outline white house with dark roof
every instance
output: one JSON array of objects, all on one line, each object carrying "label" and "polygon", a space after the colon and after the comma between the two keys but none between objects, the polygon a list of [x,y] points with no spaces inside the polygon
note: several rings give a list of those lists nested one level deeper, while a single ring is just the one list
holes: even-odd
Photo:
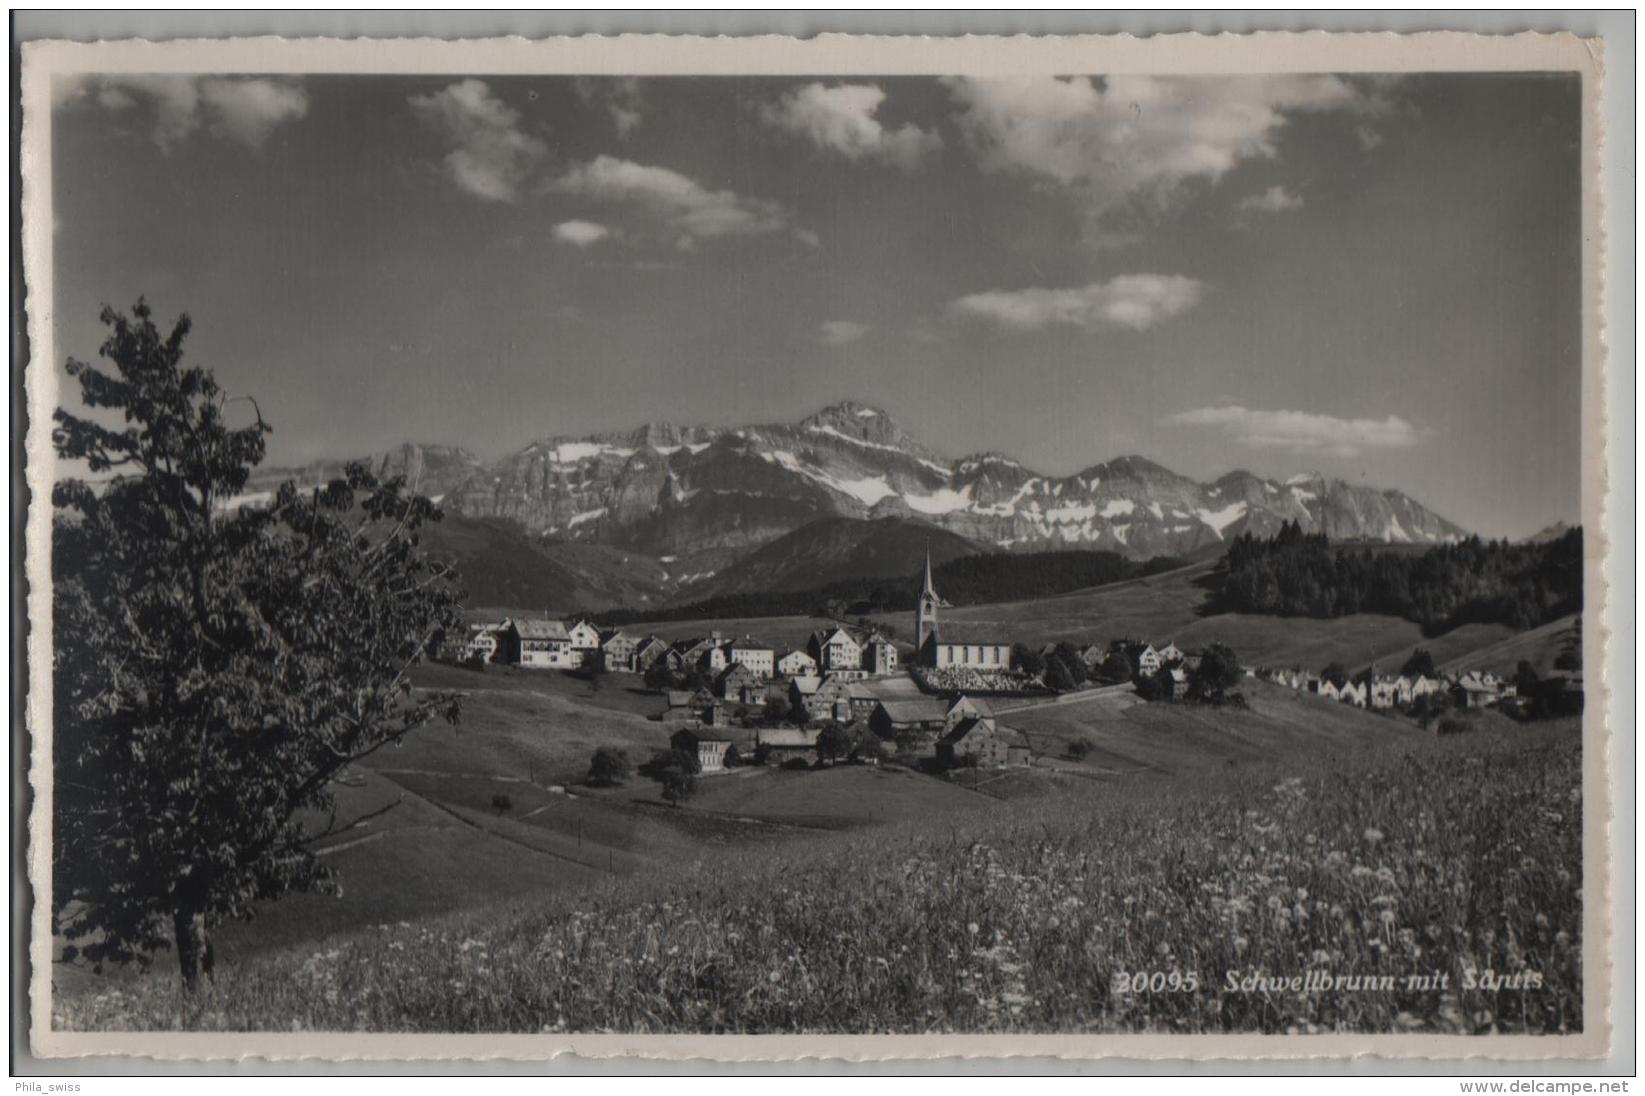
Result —
[{"label": "white house with dark roof", "polygon": [[582,664],[582,653],[574,648],[568,631],[560,621],[532,619],[514,620],[510,619],[497,631],[503,661],[529,668],[574,668]]},{"label": "white house with dark roof", "polygon": [[815,659],[804,650],[796,649],[787,652],[775,661],[775,669],[779,675],[790,678],[817,676],[818,667]]},{"label": "white house with dark roof", "polygon": [[775,649],[746,635],[740,639],[733,640],[725,647],[728,664],[745,666],[755,675],[762,680],[772,677],[775,672]]},{"label": "white house with dark roof", "polygon": [[843,627],[836,626],[824,632],[812,634],[807,650],[815,660],[820,671],[826,673],[845,670],[852,671],[862,671],[862,645]]}]

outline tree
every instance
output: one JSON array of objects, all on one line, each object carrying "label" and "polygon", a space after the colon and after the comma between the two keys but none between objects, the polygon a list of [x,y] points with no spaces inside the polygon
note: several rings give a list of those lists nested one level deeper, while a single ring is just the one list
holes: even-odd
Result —
[{"label": "tree", "polygon": [[1213,643],[1203,652],[1198,666],[1192,671],[1190,682],[1194,695],[1205,699],[1220,700],[1228,689],[1238,684],[1242,674],[1235,652],[1225,644]]},{"label": "tree", "polygon": [[607,672],[602,659],[597,651],[590,658],[587,669],[590,693],[596,694],[600,691],[604,677]]},{"label": "tree", "polygon": [[1581,670],[1581,655],[1575,650],[1564,650],[1554,660],[1554,668],[1562,671],[1573,672]]},{"label": "tree", "polygon": [[785,699],[779,696],[768,696],[761,712],[766,723],[775,725],[783,722],[789,713],[789,704]]},{"label": "tree", "polygon": [[493,810],[500,814],[512,811],[514,805],[511,796],[505,793],[497,793],[492,796],[491,803]]},{"label": "tree", "polygon": [[1041,654],[1022,643],[1013,645],[1012,652],[1012,665],[1021,672],[1036,677],[1045,671],[1046,667],[1045,660]]},{"label": "tree", "polygon": [[1417,648],[1402,666],[1401,671],[1403,675],[1414,677],[1419,676],[1434,678],[1438,676],[1434,661],[1430,652],[1425,649]]},{"label": "tree", "polygon": [[104,478],[97,487],[70,477],[53,488],[54,927],[92,961],[150,961],[153,952],[175,945],[183,982],[191,988],[214,966],[210,931],[225,918],[251,918],[255,902],[291,892],[335,890],[330,872],[309,851],[314,841],[361,824],[368,816],[339,822],[330,786],[347,768],[439,715],[455,723],[460,699],[452,693],[413,692],[407,674],[439,632],[461,628],[451,574],[418,550],[418,529],[441,516],[432,503],[353,464],[332,483],[304,492],[286,481],[263,506],[234,505],[264,453],[266,425],[252,400],[248,427],[227,425],[228,398],[208,371],[180,364],[191,321],[184,315],[164,337],[141,300],[129,316],[103,309],[110,334],[100,350],[113,371],[71,359],[66,368],[96,420],[57,410],[52,440],[58,456]]},{"label": "tree", "polygon": [[1063,664],[1070,678],[1076,686],[1084,684],[1089,678],[1089,668],[1077,649],[1071,642],[1063,641],[1057,644],[1054,651],[1054,658]]},{"label": "tree", "polygon": [[826,761],[831,761],[847,757],[852,747],[851,737],[838,723],[829,723],[819,732],[816,746],[819,758]]},{"label": "tree", "polygon": [[666,658],[658,657],[645,670],[643,677],[646,687],[654,691],[660,692],[673,687],[675,683],[675,674],[669,669]]},{"label": "tree", "polygon": [[586,782],[593,786],[606,787],[620,784],[630,775],[630,761],[625,751],[608,747],[600,747],[594,751]]},{"label": "tree", "polygon": [[1321,679],[1331,682],[1335,686],[1339,688],[1348,682],[1348,674],[1341,661],[1331,661],[1321,672]]},{"label": "tree", "polygon": [[1113,683],[1122,683],[1131,681],[1135,673],[1135,668],[1130,659],[1123,650],[1115,649],[1109,653],[1102,663],[1101,672],[1104,679]]},{"label": "tree", "polygon": [[1045,682],[1050,688],[1060,692],[1076,689],[1077,684],[1066,663],[1060,658],[1053,655],[1047,662],[1045,673]]},{"label": "tree", "polygon": [[676,807],[695,793],[695,774],[688,772],[673,770],[664,777],[662,791],[663,798]]}]

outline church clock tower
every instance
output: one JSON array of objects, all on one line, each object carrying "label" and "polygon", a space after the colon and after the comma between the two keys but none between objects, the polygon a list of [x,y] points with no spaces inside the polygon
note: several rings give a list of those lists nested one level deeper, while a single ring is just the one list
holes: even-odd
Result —
[{"label": "church clock tower", "polygon": [[930,557],[927,548],[923,584],[917,599],[915,614],[915,624],[916,660],[929,664],[934,659],[935,651],[927,648],[936,642],[938,627],[938,608],[940,601],[933,585]]}]

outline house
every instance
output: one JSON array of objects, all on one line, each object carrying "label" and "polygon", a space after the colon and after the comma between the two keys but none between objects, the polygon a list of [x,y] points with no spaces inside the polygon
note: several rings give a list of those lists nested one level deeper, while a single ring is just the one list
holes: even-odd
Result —
[{"label": "house", "polygon": [[1340,690],[1333,682],[1325,678],[1311,678],[1308,682],[1308,691],[1326,699],[1335,701],[1340,699]]},{"label": "house", "polygon": [[601,643],[600,631],[588,620],[580,618],[566,626],[572,648],[576,653],[577,665],[582,666],[592,665],[597,661]]},{"label": "house", "polygon": [[1345,684],[1340,688],[1338,698],[1340,702],[1363,708],[1367,706],[1367,689],[1364,682],[1351,682]]},{"label": "house", "polygon": [[671,668],[681,672],[696,668],[716,675],[727,667],[726,655],[719,633],[712,633],[709,637],[680,640],[671,647]]},{"label": "house", "polygon": [[669,741],[672,749],[696,755],[700,772],[706,774],[721,771],[725,768],[727,754],[734,742],[730,737],[695,728],[684,728],[671,735]]},{"label": "house", "polygon": [[648,635],[637,643],[632,656],[632,662],[636,672],[645,672],[660,658],[665,658],[669,650],[668,644],[653,635]]},{"label": "house", "polygon": [[1443,683],[1437,679],[1419,674],[1412,678],[1410,689],[1412,702],[1421,697],[1443,692]]},{"label": "house", "polygon": [[1495,703],[1498,698],[1497,690],[1484,682],[1481,675],[1470,673],[1464,675],[1452,686],[1450,693],[1457,706],[1463,708],[1480,708]]},{"label": "house", "polygon": [[639,644],[639,640],[618,630],[603,632],[600,638],[599,658],[601,668],[609,672],[634,672],[638,667],[635,660],[635,653]]},{"label": "house", "polygon": [[1096,669],[1105,661],[1107,654],[1106,649],[1097,644],[1086,644],[1077,648],[1077,652],[1082,662],[1090,669]]},{"label": "house", "polygon": [[1160,669],[1161,665],[1158,651],[1149,643],[1129,640],[1118,640],[1111,646],[1124,653],[1138,675],[1151,676]]},{"label": "house", "polygon": [[1390,709],[1400,702],[1400,692],[1396,679],[1383,676],[1377,676],[1369,678],[1366,684],[1368,706],[1375,710],[1383,710]]},{"label": "house", "polygon": [[843,722],[851,719],[851,705],[847,682],[839,677],[831,675],[821,679],[795,679],[790,685],[790,705],[796,712],[804,710],[808,720],[833,720]]},{"label": "house", "polygon": [[775,661],[776,672],[781,676],[790,678],[810,676],[817,676],[817,664],[815,659],[804,650],[796,649],[787,652]]},{"label": "house", "polygon": [[760,728],[755,731],[755,749],[757,758],[767,763],[778,764],[797,757],[809,760],[815,760],[818,731],[795,728]]},{"label": "house", "polygon": [[1411,676],[1403,673],[1391,679],[1391,684],[1395,694],[1395,704],[1402,706],[1409,705],[1414,698],[1413,691],[1413,680]]},{"label": "house", "polygon": [[1002,768],[1028,765],[1032,759],[1026,742],[1018,732],[999,726],[993,717],[970,716],[960,721],[940,741],[937,748],[938,759],[946,766],[973,764],[979,768]]},{"label": "house", "polygon": [[986,701],[971,698],[962,693],[947,703],[944,713],[945,728],[950,729],[964,719],[974,717],[992,718],[994,713]]},{"label": "house", "polygon": [[526,619],[505,621],[497,633],[502,661],[529,668],[572,668],[581,665],[581,654],[573,649],[570,634],[559,620]]},{"label": "house", "polygon": [[454,659],[461,662],[468,662],[476,660],[489,663],[496,660],[500,646],[498,633],[506,625],[502,624],[469,624],[459,642],[451,653]]},{"label": "house", "polygon": [[844,670],[863,670],[863,650],[857,640],[843,628],[837,626],[827,631],[812,634],[808,646],[808,651],[820,671],[826,674]]},{"label": "house", "polygon": [[723,671],[716,680],[716,692],[729,705],[760,705],[764,703],[766,694],[763,679],[746,664],[734,664]]},{"label": "house", "polygon": [[846,685],[846,693],[853,719],[867,720],[880,701],[879,695],[862,682],[848,681]]},{"label": "house", "polygon": [[1172,641],[1167,643],[1164,647],[1158,649],[1156,653],[1161,666],[1168,666],[1175,662],[1179,662],[1185,659],[1185,652]]},{"label": "house", "polygon": [[939,699],[923,697],[915,699],[880,700],[869,718],[870,729],[883,741],[894,741],[901,747],[909,749],[922,749],[934,746],[939,737],[951,729],[947,707]]},{"label": "house", "polygon": [[1165,667],[1158,676],[1159,681],[1164,685],[1167,697],[1171,699],[1183,699],[1187,694],[1189,679],[1189,673],[1179,664]]},{"label": "house", "polygon": [[872,675],[889,675],[897,672],[899,662],[897,649],[893,642],[879,633],[873,633],[863,645],[862,666]]},{"label": "house", "polygon": [[728,644],[725,649],[729,665],[745,665],[756,677],[762,680],[772,677],[775,671],[775,650],[749,636],[745,636]]}]

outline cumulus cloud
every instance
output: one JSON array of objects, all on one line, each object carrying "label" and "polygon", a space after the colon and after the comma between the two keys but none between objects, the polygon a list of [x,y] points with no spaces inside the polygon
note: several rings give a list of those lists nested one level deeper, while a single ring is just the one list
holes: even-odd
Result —
[{"label": "cumulus cloud", "polygon": [[849,320],[828,320],[821,323],[819,337],[822,342],[831,345],[842,345],[856,341],[868,333],[870,329],[869,325]]},{"label": "cumulus cloud", "polygon": [[643,119],[644,100],[639,79],[631,76],[613,78],[580,76],[574,80],[573,86],[579,98],[585,103],[602,105],[610,114],[619,139],[626,140]]},{"label": "cumulus cloud", "polygon": [[943,82],[961,109],[956,121],[983,170],[1018,173],[1080,193],[1099,218],[1133,207],[1168,204],[1190,180],[1216,181],[1245,160],[1275,157],[1279,135],[1292,114],[1314,111],[1375,112],[1381,100],[1338,77],[1323,75],[1192,77],[1111,76],[1103,79],[1038,77],[1004,79],[950,78]]},{"label": "cumulus cloud", "polygon": [[514,202],[531,169],[547,152],[546,142],[520,130],[520,113],[495,97],[485,82],[471,78],[454,83],[438,92],[408,97],[408,102],[418,119],[441,136],[451,148],[443,161],[451,181],[464,191],[485,201]]},{"label": "cumulus cloud", "polygon": [[875,160],[910,171],[928,154],[942,147],[940,135],[909,124],[890,130],[875,117],[887,94],[877,85],[845,85],[826,87],[818,81],[785,94],[778,103],[766,106],[761,114],[770,125],[805,138],[816,147],[854,161]]},{"label": "cumulus cloud", "polygon": [[601,155],[592,161],[574,167],[552,184],[554,190],[597,200],[636,206],[675,235],[677,244],[688,248],[695,240],[779,231],[788,227],[788,217],[778,204],[742,197],[729,190],[711,190],[673,170]]},{"label": "cumulus cloud", "polygon": [[1268,188],[1260,194],[1247,196],[1239,201],[1236,208],[1242,211],[1273,213],[1283,212],[1299,208],[1304,204],[1301,197],[1286,190],[1283,186],[1276,185]]},{"label": "cumulus cloud", "polygon": [[1174,414],[1163,420],[1169,424],[1208,427],[1221,430],[1233,441],[1249,447],[1352,457],[1364,449],[1408,448],[1420,442],[1420,433],[1410,422],[1393,415],[1380,419],[1345,419],[1329,415],[1289,410],[1259,410],[1233,405],[1200,408]]},{"label": "cumulus cloud", "polygon": [[95,101],[106,110],[127,111],[147,102],[154,110],[153,140],[168,152],[203,129],[212,136],[238,143],[254,151],[260,151],[277,126],[307,115],[309,103],[307,92],[297,80],[287,78],[199,76],[188,74],[125,74],[100,78],[94,93]]},{"label": "cumulus cloud", "polygon": [[950,315],[987,321],[1009,330],[1030,331],[1057,325],[1072,325],[1094,330],[1121,328],[1137,331],[1146,330],[1195,306],[1205,288],[1198,280],[1180,275],[1128,274],[1080,287],[1059,289],[1035,288],[990,291],[965,296],[949,304]]},{"label": "cumulus cloud", "polygon": [[586,248],[610,236],[612,232],[606,225],[580,220],[571,220],[554,225],[552,233],[556,240],[581,248]]}]

